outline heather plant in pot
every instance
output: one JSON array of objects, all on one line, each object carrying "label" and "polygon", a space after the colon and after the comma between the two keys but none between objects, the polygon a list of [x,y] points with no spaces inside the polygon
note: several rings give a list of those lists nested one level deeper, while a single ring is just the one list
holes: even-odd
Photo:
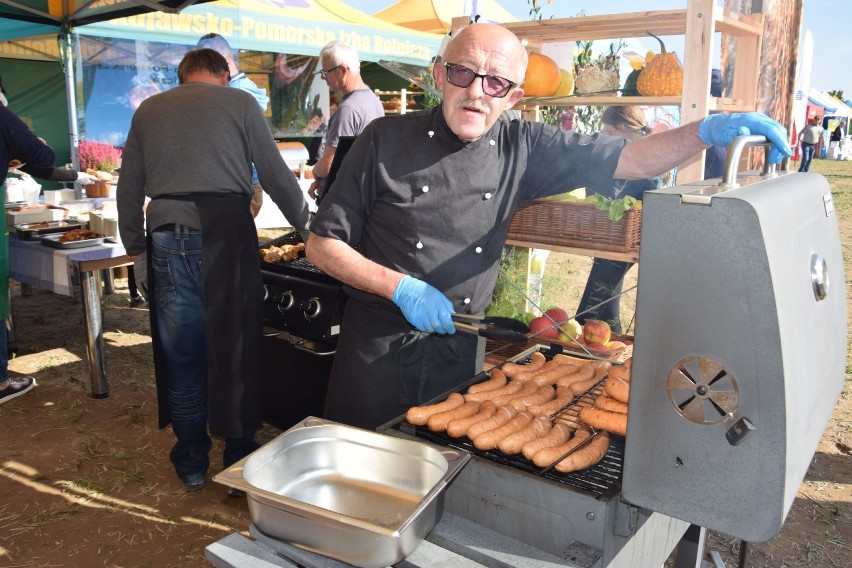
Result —
[{"label": "heather plant in pot", "polygon": [[84,140],[79,143],[79,152],[80,168],[88,173],[97,177],[99,181],[91,184],[85,188],[87,197],[109,197],[109,192],[108,182],[114,180],[114,171],[120,166],[121,158],[121,149],[107,143],[88,141]]}]

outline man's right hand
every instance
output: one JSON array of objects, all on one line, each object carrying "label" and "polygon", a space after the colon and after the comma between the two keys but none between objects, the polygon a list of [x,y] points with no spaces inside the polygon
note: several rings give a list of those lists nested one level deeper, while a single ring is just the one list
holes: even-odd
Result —
[{"label": "man's right hand", "polygon": [[137,288],[141,295],[147,300],[149,300],[148,275],[147,272],[147,253],[144,252],[132,258],[133,262],[133,270]]},{"label": "man's right hand", "polygon": [[401,310],[406,319],[418,330],[431,333],[450,334],[455,333],[455,327],[451,318],[453,311],[453,305],[445,295],[435,288],[423,281],[407,275],[398,283],[393,295],[393,301]]},{"label": "man's right hand", "polygon": [[316,200],[320,186],[320,179],[315,179],[311,184],[308,191],[308,195],[313,199]]}]

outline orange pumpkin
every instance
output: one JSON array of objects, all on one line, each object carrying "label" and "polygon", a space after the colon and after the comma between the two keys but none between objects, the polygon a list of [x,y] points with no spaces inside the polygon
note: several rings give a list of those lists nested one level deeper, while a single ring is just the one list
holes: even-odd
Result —
[{"label": "orange pumpkin", "polygon": [[560,85],[562,79],[560,70],[556,62],[550,58],[540,53],[530,53],[523,86],[526,97],[538,97],[551,96],[556,92]]}]

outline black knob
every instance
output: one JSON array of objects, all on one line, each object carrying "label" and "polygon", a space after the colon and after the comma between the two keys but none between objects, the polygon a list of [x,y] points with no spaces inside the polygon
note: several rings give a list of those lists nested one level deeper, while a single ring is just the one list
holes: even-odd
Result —
[{"label": "black knob", "polygon": [[320,315],[321,311],[321,303],[318,297],[314,297],[302,303],[300,307],[304,314],[307,319],[313,319]]},{"label": "black knob", "polygon": [[295,304],[296,300],[295,296],[292,291],[287,291],[280,293],[276,298],[276,302],[278,306],[278,310],[282,313],[291,309],[292,309]]},{"label": "black knob", "polygon": [[263,287],[263,302],[265,302],[269,299],[270,295],[268,287],[264,284]]}]

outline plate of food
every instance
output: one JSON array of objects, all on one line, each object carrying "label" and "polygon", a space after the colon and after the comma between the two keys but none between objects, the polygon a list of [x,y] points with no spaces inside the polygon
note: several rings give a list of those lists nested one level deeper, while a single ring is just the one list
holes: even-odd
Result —
[{"label": "plate of food", "polygon": [[91,247],[104,244],[105,236],[86,229],[73,229],[61,234],[57,233],[46,235],[41,238],[42,243],[53,248],[67,249]]},{"label": "plate of food", "polygon": [[43,236],[55,233],[63,233],[73,229],[85,228],[85,223],[74,221],[57,220],[59,221],[44,221],[36,223],[25,223],[16,225],[15,230],[19,237],[24,240],[38,240]]}]

